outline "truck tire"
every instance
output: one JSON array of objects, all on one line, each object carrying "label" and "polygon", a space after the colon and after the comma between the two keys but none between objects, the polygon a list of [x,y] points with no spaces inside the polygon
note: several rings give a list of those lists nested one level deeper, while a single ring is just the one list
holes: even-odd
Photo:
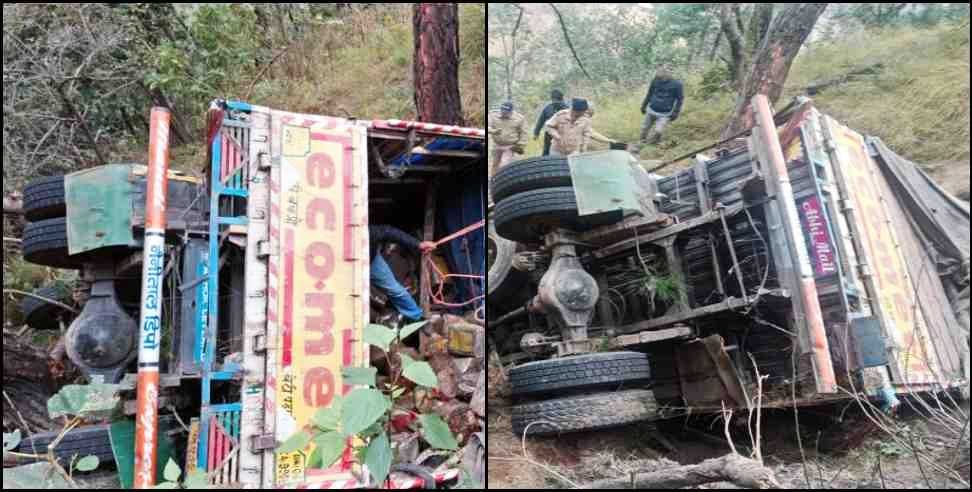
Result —
[{"label": "truck tire", "polygon": [[[56,330],[60,328],[59,320],[66,312],[64,308],[58,306],[33,297],[25,296],[21,302],[21,311],[24,317],[25,323],[33,328],[41,330]],[[67,287],[54,285],[38,289],[32,292],[39,296],[67,304],[71,302],[71,292]]]},{"label": "truck tire", "polygon": [[621,210],[579,217],[573,187],[557,187],[519,193],[501,201],[496,205],[495,224],[497,233],[502,237],[512,241],[528,244],[535,244],[541,241],[542,235],[554,228],[561,228],[581,232],[600,226],[619,222],[623,217]]},{"label": "truck tire", "polygon": [[22,247],[24,259],[30,263],[57,268],[68,269],[78,269],[81,265],[80,261],[68,256],[67,223],[65,217],[28,222],[24,229]]},{"label": "truck tire", "polygon": [[520,160],[512,163],[500,169],[492,179],[491,186],[493,200],[497,202],[519,193],[541,189],[573,186],[568,162],[566,157],[543,156]]},{"label": "truck tire", "polygon": [[608,389],[635,388],[649,383],[651,377],[649,360],[645,354],[636,352],[606,352],[533,362],[514,367],[509,374],[513,397],[546,395],[568,390],[587,389]]},{"label": "truck tire", "polygon": [[526,298],[522,295],[527,279],[526,274],[513,268],[513,258],[516,252],[517,244],[501,237],[496,233],[494,225],[490,221],[488,229],[488,252],[487,300],[491,306],[503,307],[517,299]]},{"label": "truck tire", "polygon": [[25,216],[28,221],[37,221],[65,216],[66,210],[66,204],[64,180],[63,176],[41,178],[31,181],[23,190],[23,208]]},{"label": "truck tire", "polygon": [[[98,457],[101,465],[108,463],[114,463],[114,457],[112,451],[109,434],[110,425],[105,424],[81,427],[68,432],[54,450],[55,455],[59,458],[62,465],[67,465],[76,454],[79,459],[89,455],[94,455]],[[38,433],[23,439],[19,445],[19,452],[27,454],[45,454],[49,444],[53,442],[61,431]]]},{"label": "truck tire", "polygon": [[657,420],[659,416],[658,408],[651,390],[629,390],[623,391],[562,398],[512,406],[512,431],[518,436],[522,436],[525,430],[527,436],[539,436],[572,432],[597,430],[645,421]]}]

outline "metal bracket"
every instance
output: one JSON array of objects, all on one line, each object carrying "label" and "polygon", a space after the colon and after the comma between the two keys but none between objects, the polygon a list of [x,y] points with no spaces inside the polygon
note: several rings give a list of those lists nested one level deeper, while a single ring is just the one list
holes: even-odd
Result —
[{"label": "metal bracket", "polygon": [[257,257],[261,259],[265,259],[269,257],[271,253],[270,240],[262,240],[258,242],[257,251]]},{"label": "metal bracket", "polygon": [[274,434],[259,434],[250,436],[251,444],[250,449],[256,452],[261,452],[276,449],[277,443]]},{"label": "metal bracket", "polygon": [[253,337],[254,345],[253,352],[257,354],[265,354],[267,350],[266,335],[264,334],[258,334]]}]

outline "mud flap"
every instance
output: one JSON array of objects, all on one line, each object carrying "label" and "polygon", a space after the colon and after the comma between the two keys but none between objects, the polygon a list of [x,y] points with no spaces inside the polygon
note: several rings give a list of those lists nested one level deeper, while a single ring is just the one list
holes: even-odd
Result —
[{"label": "mud flap", "polygon": [[741,383],[725,348],[723,338],[717,334],[712,336],[686,343],[676,348],[676,361],[683,398],[686,406],[705,406],[720,407],[724,401],[727,408],[746,406],[747,400]]}]

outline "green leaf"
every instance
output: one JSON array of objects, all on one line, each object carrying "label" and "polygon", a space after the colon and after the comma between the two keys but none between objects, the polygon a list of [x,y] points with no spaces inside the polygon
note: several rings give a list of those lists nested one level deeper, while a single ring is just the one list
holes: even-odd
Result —
[{"label": "green leaf", "polygon": [[66,415],[108,418],[117,406],[120,400],[117,394],[119,385],[94,383],[87,385],[68,385],[64,387],[48,401],[48,412],[52,419]]},{"label": "green leaf", "polygon": [[342,428],[344,436],[352,436],[368,428],[380,419],[391,407],[391,402],[380,391],[369,388],[358,388],[345,397],[344,406],[355,411],[342,412]]},{"label": "green leaf", "polygon": [[396,332],[382,325],[376,324],[370,324],[364,328],[364,332],[363,339],[365,343],[379,347],[387,352],[390,348],[390,344],[395,340]]},{"label": "green leaf", "polygon": [[287,439],[281,446],[276,449],[277,454],[284,454],[304,450],[312,440],[312,436],[308,433],[302,430]]},{"label": "green leaf", "polygon": [[315,446],[313,451],[312,451],[305,464],[305,468],[310,469],[317,469],[322,468],[321,463],[321,450],[320,446]]},{"label": "green leaf", "polygon": [[198,469],[189,474],[184,483],[184,487],[187,489],[204,489],[209,488],[208,476],[206,472]]},{"label": "green leaf", "polygon": [[346,447],[346,438],[338,432],[328,432],[320,435],[314,441],[316,446],[315,451],[320,451],[321,467],[328,468],[335,464],[342,456]]},{"label": "green leaf", "polygon": [[380,433],[384,431],[382,419],[379,420],[364,430],[357,434],[359,438],[365,439],[377,436]]},{"label": "green leaf", "polygon": [[335,431],[339,430],[341,421],[341,416],[343,404],[343,397],[337,394],[333,399],[329,407],[319,409],[313,418],[313,422],[316,427],[324,431]]},{"label": "green leaf", "polygon": [[420,415],[419,419],[422,425],[422,436],[432,447],[445,450],[456,450],[458,447],[458,443],[446,423],[437,415]]},{"label": "green leaf", "polygon": [[378,484],[382,484],[389,474],[392,460],[392,451],[387,434],[383,432],[377,437],[372,440],[368,447],[365,462],[372,476]]},{"label": "green leaf", "polygon": [[177,482],[181,475],[181,469],[175,461],[171,457],[165,466],[163,475],[164,479],[170,482]]},{"label": "green leaf", "polygon": [[403,376],[408,379],[420,385],[431,388],[437,388],[439,383],[437,376],[428,363],[417,361],[412,361],[406,364],[403,360]]},{"label": "green leaf", "polygon": [[423,327],[428,324],[428,321],[421,321],[404,326],[406,327],[401,328],[399,336],[400,340],[404,340],[415,332]]},{"label": "green leaf", "polygon": [[79,460],[76,464],[74,468],[78,471],[85,472],[92,471],[98,468],[100,461],[98,457],[94,455],[89,455]]},{"label": "green leaf", "polygon": [[350,385],[363,385],[375,388],[376,384],[377,368],[371,367],[366,367],[362,368],[356,367],[345,367],[342,372],[343,378],[343,384]]},{"label": "green leaf", "polygon": [[11,433],[3,433],[3,451],[9,451],[15,449],[18,447],[22,439],[21,431],[18,429]]}]

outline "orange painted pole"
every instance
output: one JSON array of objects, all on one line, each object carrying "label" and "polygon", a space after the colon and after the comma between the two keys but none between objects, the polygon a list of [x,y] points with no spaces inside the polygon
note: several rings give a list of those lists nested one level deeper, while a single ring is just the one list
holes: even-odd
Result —
[{"label": "orange painted pole", "polygon": [[765,95],[757,94],[751,100],[757,130],[767,150],[771,175],[777,182],[778,199],[783,216],[783,225],[793,257],[797,263],[794,269],[797,276],[797,288],[802,299],[804,312],[797,314],[805,317],[816,382],[816,390],[818,394],[831,394],[837,392],[836,377],[815,281],[802,231],[793,190],[787,166],[768,99]]},{"label": "orange painted pole", "polygon": [[165,252],[167,174],[169,162],[169,135],[171,115],[169,109],[154,107],[151,112],[146,201],[146,220],[144,238],[143,267],[138,362],[135,458],[134,489],[150,489],[155,485],[158,426],[158,401],[160,390],[159,368],[162,310],[162,292]]}]

